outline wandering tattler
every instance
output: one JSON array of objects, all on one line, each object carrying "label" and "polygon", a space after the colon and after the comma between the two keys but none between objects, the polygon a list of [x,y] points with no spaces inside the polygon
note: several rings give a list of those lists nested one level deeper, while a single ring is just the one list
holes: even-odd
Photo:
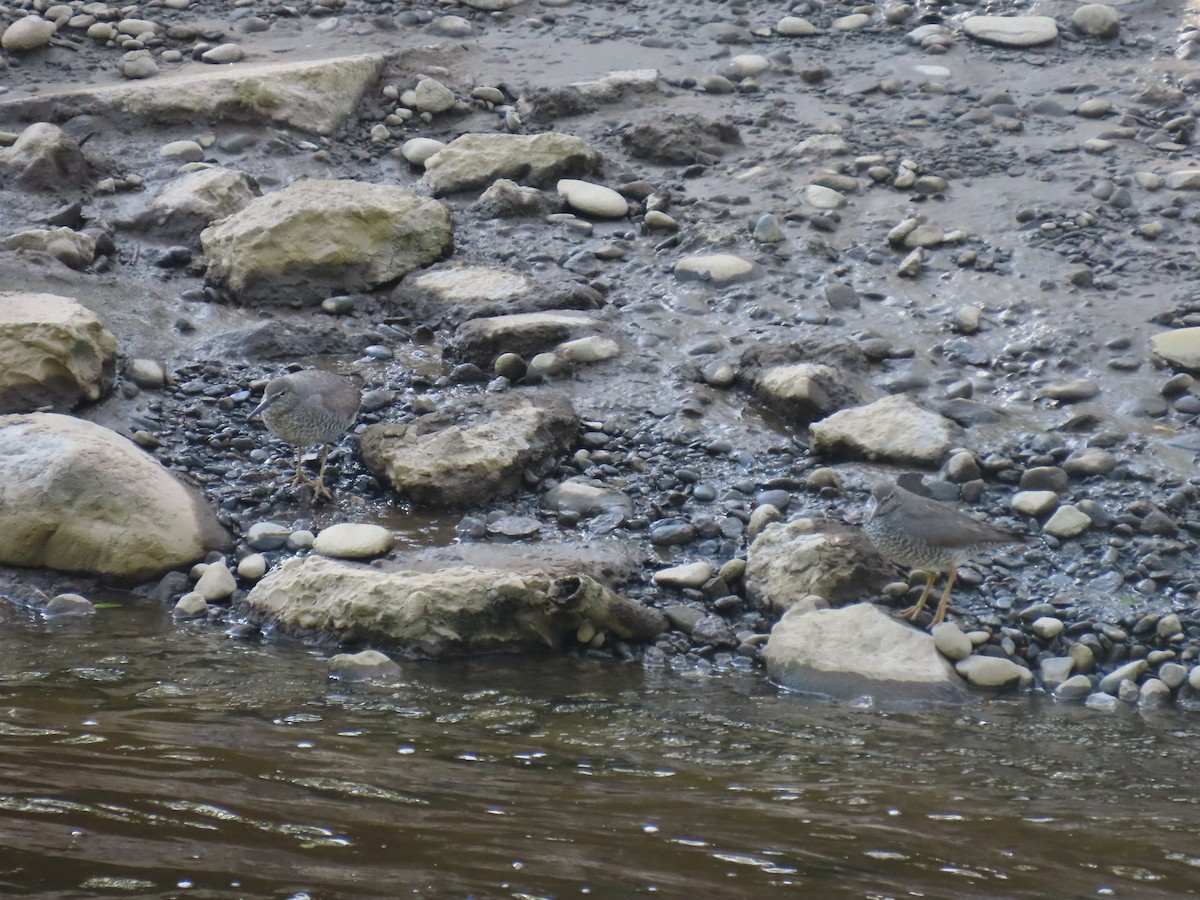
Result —
[{"label": "wandering tattler", "polygon": [[[321,370],[309,369],[278,377],[268,383],[261,403],[250,413],[250,417],[261,415],[270,432],[298,449],[296,471],[291,486],[314,485],[314,501],[323,495],[332,500],[332,493],[322,484],[330,447],[353,425],[359,410],[361,395],[360,383],[356,379]],[[315,483],[302,472],[303,449],[316,445],[323,446],[318,478]]]},{"label": "wandering tattler", "polygon": [[863,527],[868,537],[881,554],[897,564],[926,571],[928,580],[917,604],[899,613],[913,622],[922,612],[937,575],[942,572],[948,572],[948,579],[931,624],[936,625],[943,620],[959,566],[987,549],[1007,543],[1028,542],[1027,536],[980,522],[943,503],[918,495],[894,484],[876,484],[871,490],[873,505]]}]

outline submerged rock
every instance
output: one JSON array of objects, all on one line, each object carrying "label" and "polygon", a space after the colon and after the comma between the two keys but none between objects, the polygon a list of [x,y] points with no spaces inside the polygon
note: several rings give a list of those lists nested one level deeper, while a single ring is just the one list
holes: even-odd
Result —
[{"label": "submerged rock", "polygon": [[51,598],[42,609],[42,615],[46,618],[57,618],[87,616],[95,613],[95,608],[92,602],[82,595],[71,593],[63,593]]},{"label": "submerged rock", "polygon": [[1200,371],[1200,326],[1176,329],[1155,335],[1150,339],[1153,352],[1167,362],[1182,369],[1192,372]]},{"label": "submerged rock", "polygon": [[400,666],[383,653],[375,650],[366,650],[356,653],[342,653],[329,658],[329,678],[345,681],[382,680],[395,679],[402,675]]},{"label": "submerged rock", "polygon": [[682,258],[674,267],[674,274],[679,281],[699,280],[706,281],[716,285],[722,285],[747,280],[758,274],[759,269],[753,261],[733,254],[706,254]]}]

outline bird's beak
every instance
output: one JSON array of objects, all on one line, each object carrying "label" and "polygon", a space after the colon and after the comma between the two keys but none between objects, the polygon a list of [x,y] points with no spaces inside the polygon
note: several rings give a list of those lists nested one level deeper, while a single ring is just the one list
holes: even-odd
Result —
[{"label": "bird's beak", "polygon": [[255,407],[247,417],[247,419],[253,418],[259,415],[269,407],[277,397],[270,397],[264,396],[263,400]]}]

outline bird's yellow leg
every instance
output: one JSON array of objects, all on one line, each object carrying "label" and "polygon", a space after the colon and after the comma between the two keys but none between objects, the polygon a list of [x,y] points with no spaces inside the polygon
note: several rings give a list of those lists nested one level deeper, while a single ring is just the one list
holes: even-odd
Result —
[{"label": "bird's yellow leg", "polygon": [[291,481],[291,486],[293,487],[301,485],[305,483],[307,479],[302,470],[302,450],[298,449],[296,457],[296,468],[295,473]]},{"label": "bird's yellow leg", "polygon": [[943,620],[948,606],[951,589],[955,581],[957,570],[957,566],[952,566],[950,569],[946,586],[941,596],[938,606],[930,626],[940,624]]},{"label": "bird's yellow leg", "polygon": [[322,449],[321,461],[318,478],[314,485],[314,502],[323,496],[332,501],[333,497],[332,493],[324,486],[323,479],[329,452],[329,445],[325,444]]},{"label": "bird's yellow leg", "polygon": [[924,609],[926,603],[937,575],[937,571],[929,571],[927,578],[927,582],[917,604],[899,612],[898,615],[912,621],[916,619]]},{"label": "bird's yellow leg", "polygon": [[296,468],[295,473],[290,482],[291,487],[305,486],[312,483],[311,479],[303,472],[303,449],[298,449],[296,459]]}]

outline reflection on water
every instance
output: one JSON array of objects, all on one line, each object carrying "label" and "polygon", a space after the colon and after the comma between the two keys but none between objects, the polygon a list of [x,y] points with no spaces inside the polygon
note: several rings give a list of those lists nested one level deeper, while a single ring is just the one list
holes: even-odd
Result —
[{"label": "reflection on water", "polygon": [[1184,713],[1106,715],[1022,697],[981,703],[974,709],[885,715],[809,703],[780,693],[755,674],[652,672],[605,661],[502,657],[406,666],[401,684],[352,687],[327,680],[319,656],[298,644],[244,644],[204,626],[177,628],[158,610],[145,606],[103,610],[90,621],[46,626],[9,614],[0,638],[0,895],[31,897],[444,897],[689,896],[745,898],[805,891],[813,897],[1182,897],[1200,893],[1196,728]]}]

